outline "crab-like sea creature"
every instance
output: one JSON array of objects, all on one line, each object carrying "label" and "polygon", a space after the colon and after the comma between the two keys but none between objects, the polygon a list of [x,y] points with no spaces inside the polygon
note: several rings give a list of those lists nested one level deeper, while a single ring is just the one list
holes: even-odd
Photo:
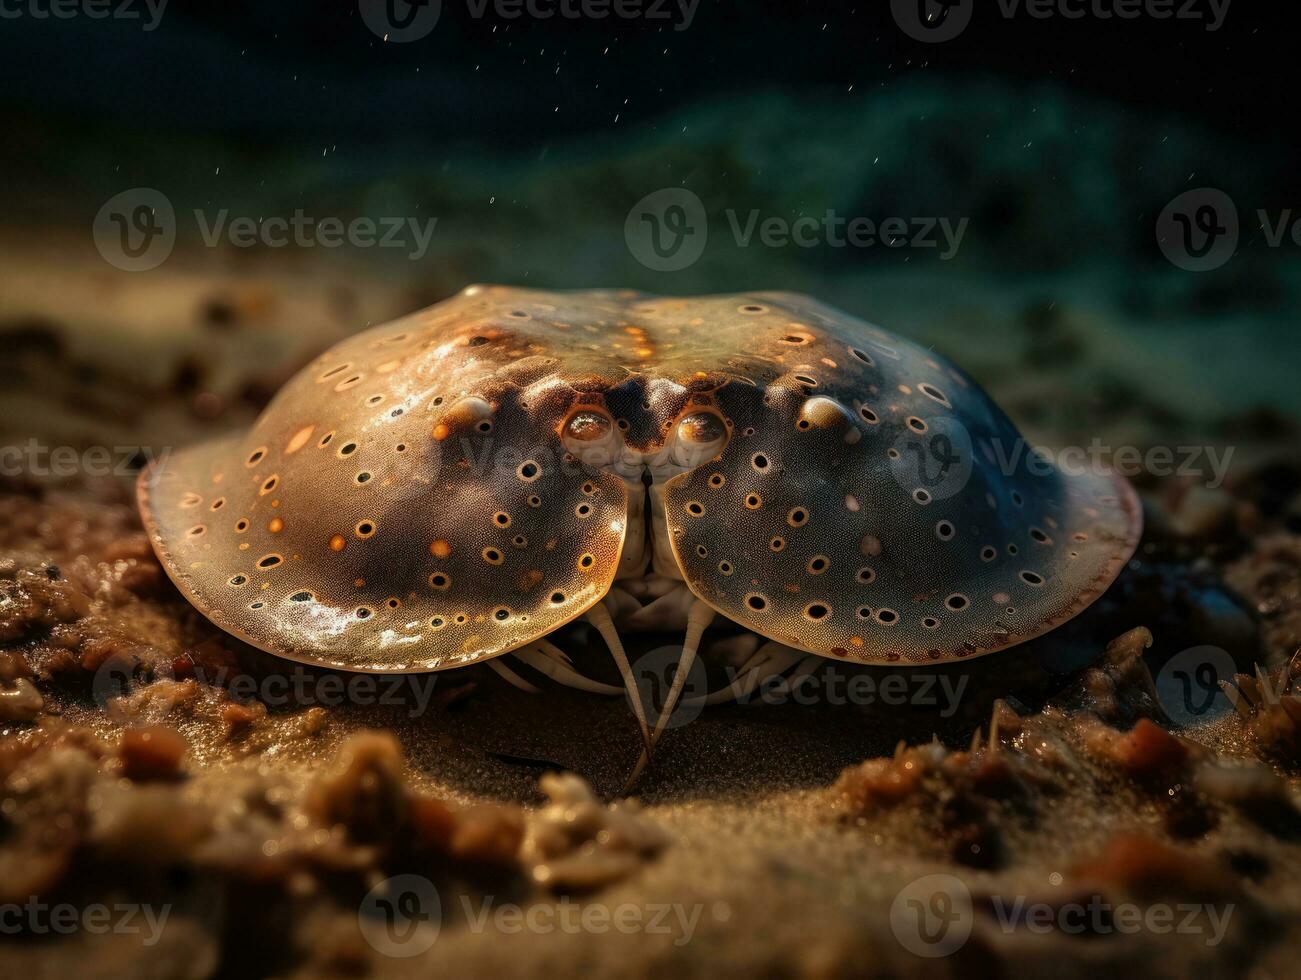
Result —
[{"label": "crab-like sea creature", "polygon": [[1065,473],[1025,447],[1012,423],[966,374],[931,351],[800,295],[779,293],[670,299],[623,291],[559,293],[475,285],[441,304],[339,343],[288,382],[249,432],[178,452],[141,475],[138,499],[155,549],[182,593],[218,626],[262,650],[308,663],[358,671],[436,671],[489,660],[511,682],[529,685],[497,658],[511,654],[560,682],[599,692],[609,688],[581,675],[546,636],[582,616],[602,634],[623,674],[648,747],[653,744],[621,641],[621,631],[682,629],[682,660],[659,724],[675,702],[706,628],[719,614],[756,635],[745,670],[787,671],[811,655],[860,663],[928,664],[987,654],[1031,639],[1075,616],[1101,594],[1135,550],[1141,512],[1126,481],[1106,472]]}]

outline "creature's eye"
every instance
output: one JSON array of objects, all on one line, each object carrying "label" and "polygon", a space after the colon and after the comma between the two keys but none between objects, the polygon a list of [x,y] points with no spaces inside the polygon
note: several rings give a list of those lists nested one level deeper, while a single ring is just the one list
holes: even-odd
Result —
[{"label": "creature's eye", "polygon": [[699,446],[710,445],[722,439],[726,432],[725,425],[719,417],[713,413],[703,412],[687,416],[678,423],[678,433],[680,438]]},{"label": "creature's eye", "polygon": [[726,441],[728,433],[722,418],[713,412],[698,412],[684,417],[678,422],[673,449],[674,462],[680,466],[693,468],[719,453]]},{"label": "creature's eye", "polygon": [[567,450],[582,460],[585,465],[597,467],[607,466],[619,458],[622,442],[610,416],[598,410],[580,409],[564,424],[563,439]]},{"label": "creature's eye", "polygon": [[580,411],[570,418],[565,429],[566,438],[588,443],[597,442],[606,438],[612,430],[612,424],[608,416],[600,413],[589,411]]}]

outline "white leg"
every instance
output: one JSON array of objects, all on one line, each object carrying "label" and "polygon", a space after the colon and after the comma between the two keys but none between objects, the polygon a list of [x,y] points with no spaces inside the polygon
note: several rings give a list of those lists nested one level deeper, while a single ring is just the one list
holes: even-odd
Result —
[{"label": "white leg", "polygon": [[553,644],[545,640],[540,640],[527,647],[514,651],[514,656],[542,674],[563,685],[590,693],[612,696],[620,696],[624,694],[623,688],[602,683],[583,676],[574,670],[566,654]]},{"label": "white leg", "polygon": [[491,669],[513,686],[527,693],[534,694],[540,693],[539,688],[522,678],[500,661],[500,657],[485,661]]},{"label": "white leg", "polygon": [[623,793],[627,793],[636,782],[650,759],[650,754],[661,735],[674,710],[684,688],[688,674],[697,654],[698,648],[705,630],[717,615],[711,607],[696,599],[688,614],[682,654],[677,666],[672,684],[650,740],[624,786]]},{"label": "white leg", "polygon": [[[692,706],[715,705],[749,696],[760,683],[773,677],[779,676],[796,664],[811,656],[771,640],[752,654],[739,666],[731,683],[726,687],[689,702]],[[815,669],[816,664],[808,669]]]},{"label": "white leg", "polygon": [[602,603],[598,603],[587,612],[586,617],[602,636],[621,673],[627,693],[632,702],[632,707],[641,731],[646,753],[650,752],[653,745],[639,691],[622,643],[609,612]]},{"label": "white leg", "polygon": [[713,608],[696,599],[691,608],[688,616],[682,654],[677,667],[671,687],[657,721],[651,740],[652,746],[657,743],[675,708],[684,688],[690,669],[694,662],[705,630],[715,617]]},{"label": "white leg", "polygon": [[787,691],[792,695],[798,690],[799,686],[817,670],[826,663],[825,659],[812,654],[806,654],[804,658],[786,680]]}]

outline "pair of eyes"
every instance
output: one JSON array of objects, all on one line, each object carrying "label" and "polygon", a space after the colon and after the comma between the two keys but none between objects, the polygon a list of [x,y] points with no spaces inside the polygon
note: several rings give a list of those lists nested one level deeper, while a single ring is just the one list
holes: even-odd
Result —
[{"label": "pair of eyes", "polygon": [[[698,412],[683,417],[677,424],[678,437],[694,445],[707,446],[716,443],[726,435],[726,425],[719,416],[711,412]],[[613,429],[613,423],[609,416],[599,412],[585,410],[577,413],[566,423],[565,432],[566,437],[584,443],[600,442],[609,437]]]}]

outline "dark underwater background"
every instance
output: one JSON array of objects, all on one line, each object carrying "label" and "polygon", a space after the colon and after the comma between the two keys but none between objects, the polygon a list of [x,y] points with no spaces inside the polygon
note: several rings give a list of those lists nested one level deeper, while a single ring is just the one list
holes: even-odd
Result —
[{"label": "dark underwater background", "polygon": [[[1051,442],[1293,439],[1298,410],[1297,244],[1288,234],[1273,247],[1257,213],[1285,223],[1300,203],[1291,38],[1262,6],[1231,2],[1212,31],[1210,2],[1192,5],[1200,19],[1003,16],[999,4],[980,4],[960,37],[937,44],[908,37],[887,3],[673,2],[637,18],[536,17],[462,0],[438,4],[436,25],[417,41],[383,40],[357,3],[166,3],[156,16],[141,0],[112,0],[113,18],[35,16],[46,0],[11,0],[0,27],[0,333],[14,350],[56,351],[86,370],[111,372],[122,389],[180,390],[204,422],[238,424],[298,364],[341,336],[485,281],[550,288],[625,286],[665,294],[797,289],[937,347],[973,372],[1033,436]],[[207,216],[436,219],[427,248],[206,246],[193,211]],[[893,246],[766,245],[732,231],[749,220],[818,218],[965,222],[960,248]],[[1204,187],[1226,192],[1240,213],[1237,249],[1213,271],[1189,272],[1164,258],[1157,217],[1178,195]],[[93,227],[107,201],[143,188],[163,193],[178,215],[175,250],[151,271],[124,272],[98,252]],[[660,272],[640,260],[625,231],[631,208],[663,188],[686,189],[698,199],[708,224],[702,255],[682,269]],[[170,425],[139,405],[126,429]],[[19,383],[43,386],[40,366]]]}]

